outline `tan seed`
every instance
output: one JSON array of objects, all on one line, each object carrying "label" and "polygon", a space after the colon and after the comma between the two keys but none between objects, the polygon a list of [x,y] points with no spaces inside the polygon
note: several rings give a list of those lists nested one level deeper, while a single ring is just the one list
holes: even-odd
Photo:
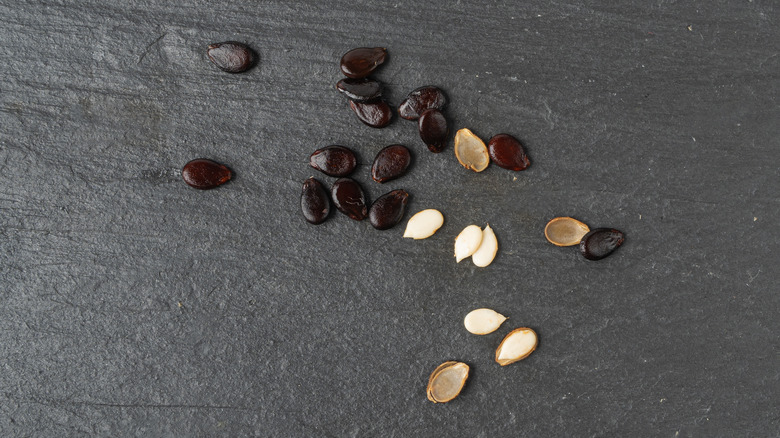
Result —
[{"label": "tan seed", "polygon": [[481,228],[476,225],[470,225],[463,229],[456,239],[454,249],[454,254],[458,263],[462,260],[470,256],[476,252],[481,243],[483,234]]},{"label": "tan seed", "polygon": [[485,308],[480,308],[469,312],[464,319],[464,324],[466,328],[470,333],[480,335],[485,335],[493,332],[498,329],[507,318],[494,310]]},{"label": "tan seed", "polygon": [[427,388],[427,398],[434,403],[445,403],[450,401],[457,397],[461,391],[469,375],[469,366],[465,363],[453,361],[448,361],[438,366],[430,376]]},{"label": "tan seed", "polygon": [[488,224],[483,231],[483,235],[481,243],[478,249],[472,256],[473,263],[478,267],[485,267],[491,264],[496,255],[498,247],[498,243],[495,234]]},{"label": "tan seed", "polygon": [[534,330],[524,327],[518,328],[510,332],[502,341],[496,351],[495,358],[496,362],[503,366],[519,361],[526,358],[536,349],[538,342],[538,337]]},{"label": "tan seed", "polygon": [[579,244],[583,236],[590,231],[589,227],[585,224],[577,220],[570,217],[556,217],[547,224],[544,231],[546,237],[548,241],[557,246],[571,246]]},{"label": "tan seed", "polygon": [[435,209],[427,209],[419,212],[410,218],[403,236],[404,238],[423,239],[430,237],[443,225],[444,218],[441,212]]},{"label": "tan seed", "polygon": [[466,168],[478,172],[485,170],[488,166],[489,162],[489,157],[488,150],[484,142],[472,132],[468,129],[464,128],[457,131],[454,140],[454,150],[457,160]]}]

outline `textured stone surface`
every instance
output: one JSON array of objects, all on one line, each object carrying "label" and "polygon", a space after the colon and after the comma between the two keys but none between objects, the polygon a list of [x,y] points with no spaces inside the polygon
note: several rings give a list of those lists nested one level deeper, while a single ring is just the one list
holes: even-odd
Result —
[{"label": "textured stone surface", "polygon": [[[778,436],[778,320],[780,173],[780,56],[780,10],[770,1],[656,2],[563,1],[425,3],[145,1],[0,1],[0,183],[0,436],[241,436]],[[452,132],[467,126],[484,139],[503,131],[523,141],[533,165],[516,174],[493,166],[479,175],[459,167],[450,143],[441,155],[428,153],[413,123],[398,119],[381,131],[363,126],[336,89],[341,54],[357,46],[387,46],[390,55],[375,77],[386,83],[385,97],[396,106],[411,89],[433,83],[446,91]],[[424,242],[401,238],[404,226],[383,233],[336,213],[317,228],[306,223],[299,210],[300,185],[314,172],[307,164],[309,153],[328,144],[344,144],[360,154],[356,176],[372,199],[399,187],[411,193],[407,217],[424,208],[439,208],[447,218],[440,232]],[[556,248],[545,240],[542,228],[555,216],[573,216],[595,227],[614,227],[626,232],[626,243],[608,259],[589,263],[573,248]],[[485,270],[453,261],[454,235],[471,222],[494,227],[501,246],[495,262]],[[458,400],[435,406],[424,395],[429,372],[446,360],[465,361],[474,373]],[[206,59],[207,44],[227,40],[249,43],[261,56],[257,67],[240,76],[223,73]],[[179,177],[180,166],[200,156],[224,163],[236,173],[232,182],[207,193],[189,188]],[[415,156],[408,175],[383,186],[370,181],[370,164],[377,150],[394,143],[409,145]],[[492,356],[504,334],[523,325],[540,333],[539,349],[524,361],[501,369]],[[477,307],[491,307],[510,318],[496,333],[478,338],[465,331],[462,317]]]}]

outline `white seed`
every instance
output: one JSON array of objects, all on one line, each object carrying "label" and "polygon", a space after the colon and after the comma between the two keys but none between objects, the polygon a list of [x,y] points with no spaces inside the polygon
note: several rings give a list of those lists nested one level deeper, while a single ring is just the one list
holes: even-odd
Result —
[{"label": "white seed", "polygon": [[481,243],[483,234],[481,228],[476,225],[470,225],[463,229],[457,237],[455,241],[454,254],[458,263],[462,260],[470,256],[476,252]]},{"label": "white seed", "polygon": [[427,209],[419,212],[412,216],[409,220],[403,236],[404,238],[423,239],[427,238],[433,235],[443,224],[444,219],[442,213],[435,209]]},{"label": "white seed", "polygon": [[497,239],[492,229],[487,225],[483,232],[482,240],[480,245],[476,252],[472,256],[473,263],[478,267],[485,267],[491,264],[496,255],[498,247]]},{"label": "white seed", "polygon": [[478,172],[485,170],[488,166],[490,160],[487,147],[483,141],[467,128],[464,128],[457,131],[454,140],[454,151],[459,163],[468,169]]},{"label": "white seed", "polygon": [[496,351],[495,360],[502,366],[510,364],[526,358],[536,349],[538,342],[537,334],[530,328],[523,327],[514,330],[508,334],[502,341]]},{"label": "white seed", "polygon": [[500,326],[507,318],[494,310],[485,308],[480,308],[469,312],[464,319],[464,324],[467,330],[472,334],[483,335],[491,333],[499,328]]},{"label": "white seed", "polygon": [[453,361],[448,361],[438,366],[430,376],[427,388],[427,398],[434,403],[445,403],[450,401],[457,397],[465,384],[469,374],[469,366],[465,363]]}]

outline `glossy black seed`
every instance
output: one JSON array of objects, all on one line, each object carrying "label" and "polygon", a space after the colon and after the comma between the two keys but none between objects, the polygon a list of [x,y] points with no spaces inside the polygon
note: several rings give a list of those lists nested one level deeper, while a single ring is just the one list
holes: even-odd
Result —
[{"label": "glossy black seed", "polygon": [[347,78],[340,80],[337,84],[337,89],[350,99],[356,102],[365,102],[379,98],[382,94],[382,84],[378,81],[368,78],[356,79]]},{"label": "glossy black seed", "polygon": [[310,155],[310,166],[330,176],[339,177],[346,176],[353,172],[356,166],[356,157],[353,151],[343,146],[334,145],[318,149]]},{"label": "glossy black seed", "polygon": [[369,220],[373,227],[380,230],[385,230],[393,227],[401,221],[404,215],[409,195],[403,190],[394,190],[380,197],[373,203],[369,212]]},{"label": "glossy black seed", "polygon": [[302,190],[301,201],[301,205],[303,216],[309,223],[317,225],[325,221],[329,215],[330,209],[330,204],[327,192],[321,182],[311,177],[304,182]]},{"label": "glossy black seed", "polygon": [[331,197],[337,209],[344,214],[353,219],[360,221],[366,218],[368,214],[367,202],[363,191],[360,185],[354,180],[347,178],[341,178],[335,182],[331,188]]},{"label": "glossy black seed", "polygon": [[428,109],[422,113],[418,121],[418,127],[420,136],[423,141],[431,152],[437,153],[442,151],[446,145],[446,143],[449,132],[447,121],[442,112],[437,109]]},{"label": "glossy black seed", "polygon": [[341,58],[341,72],[348,78],[358,79],[366,77],[384,62],[387,57],[387,50],[383,47],[362,47],[357,49],[353,49],[346,53]]},{"label": "glossy black seed", "polygon": [[392,111],[387,103],[382,100],[370,101],[372,102],[362,103],[351,101],[349,103],[350,107],[364,124],[376,128],[382,128],[388,125],[392,118]]},{"label": "glossy black seed", "polygon": [[624,235],[620,230],[605,228],[598,228],[592,230],[583,236],[580,245],[580,250],[583,256],[590,260],[599,260],[608,256],[620,246],[624,241]]},{"label": "glossy black seed", "polygon": [[252,67],[256,62],[257,57],[254,51],[246,45],[242,43],[233,41],[226,41],[228,42],[217,43],[209,45],[207,53],[210,60],[218,67],[222,70],[231,73],[240,73],[245,71]]},{"label": "glossy black seed", "polygon": [[397,178],[405,174],[411,162],[411,154],[408,148],[402,145],[392,145],[386,147],[379,151],[374,160],[372,165],[371,172],[372,179],[380,183],[383,183]]},{"label": "glossy black seed", "polygon": [[223,165],[208,159],[196,159],[187,163],[182,169],[182,177],[187,184],[194,188],[203,190],[212,189],[225,183],[231,179],[232,173],[230,169]]},{"label": "glossy black seed", "polygon": [[524,170],[530,165],[530,161],[522,145],[517,139],[510,135],[506,134],[498,134],[490,139],[487,146],[491,161],[500,167],[511,170],[518,171]]},{"label": "glossy black seed", "polygon": [[400,117],[409,120],[417,120],[426,109],[434,109],[442,110],[448,101],[442,90],[434,86],[424,86],[416,89],[409,93],[406,98],[399,106],[398,110]]},{"label": "glossy black seed", "polygon": [[385,61],[387,53],[386,48],[377,47],[372,48],[357,48],[350,51],[343,55],[340,62],[341,71],[346,77],[358,79],[365,77],[372,73],[375,69]]}]

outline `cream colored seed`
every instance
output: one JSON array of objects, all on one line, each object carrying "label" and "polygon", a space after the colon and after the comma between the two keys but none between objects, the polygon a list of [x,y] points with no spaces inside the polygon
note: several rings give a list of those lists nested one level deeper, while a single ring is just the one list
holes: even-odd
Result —
[{"label": "cream colored seed", "polygon": [[469,375],[469,366],[465,363],[453,361],[448,361],[438,366],[431,374],[426,391],[428,399],[434,403],[445,403],[450,401],[457,397],[462,389]]},{"label": "cream colored seed", "polygon": [[454,254],[458,263],[462,260],[470,256],[476,252],[481,243],[483,234],[481,228],[476,225],[470,225],[463,229],[456,239],[454,249]]},{"label": "cream colored seed", "polygon": [[403,236],[404,238],[423,239],[427,238],[433,235],[443,224],[444,219],[442,213],[434,209],[427,209],[419,212],[412,216],[409,220]]},{"label": "cream colored seed", "polygon": [[535,350],[538,344],[538,338],[536,333],[530,328],[523,327],[514,330],[508,334],[502,341],[496,351],[495,360],[502,366],[510,364],[526,358]]},{"label": "cream colored seed", "polygon": [[548,241],[557,246],[570,246],[579,244],[583,236],[590,231],[588,225],[570,217],[556,217],[547,224],[544,231]]},{"label": "cream colored seed", "polygon": [[469,312],[464,319],[464,324],[466,328],[470,333],[480,335],[485,335],[493,332],[498,329],[507,318],[501,314],[491,309],[481,308]]},{"label": "cream colored seed", "polygon": [[491,264],[496,255],[498,247],[497,239],[491,227],[487,225],[483,232],[482,240],[478,249],[472,256],[473,263],[478,267],[485,267]]},{"label": "cream colored seed", "polygon": [[468,169],[478,172],[485,170],[488,166],[489,162],[489,156],[487,148],[483,141],[467,128],[464,128],[457,131],[454,140],[454,150],[456,157],[461,165]]}]

